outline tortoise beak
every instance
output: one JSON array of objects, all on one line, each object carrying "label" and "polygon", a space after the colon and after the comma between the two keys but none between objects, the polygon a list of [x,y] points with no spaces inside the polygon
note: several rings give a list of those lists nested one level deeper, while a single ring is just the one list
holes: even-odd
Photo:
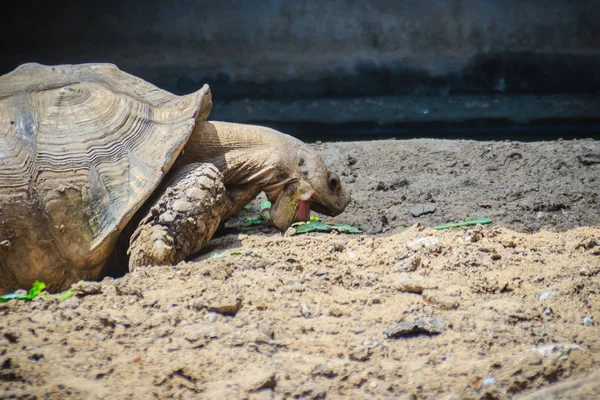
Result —
[{"label": "tortoise beak", "polygon": [[310,205],[310,209],[318,213],[333,217],[338,215],[342,213],[350,202],[351,198],[350,194],[344,191],[331,201],[325,202],[319,197],[315,194],[311,199]]},{"label": "tortoise beak", "polygon": [[314,211],[321,214],[334,217],[342,212],[337,212],[337,213],[321,204],[317,202],[311,202],[310,208]]}]

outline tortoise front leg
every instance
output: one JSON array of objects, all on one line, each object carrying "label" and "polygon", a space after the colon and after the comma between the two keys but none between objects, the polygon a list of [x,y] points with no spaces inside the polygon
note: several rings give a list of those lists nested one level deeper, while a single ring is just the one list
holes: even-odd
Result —
[{"label": "tortoise front leg", "polygon": [[200,250],[210,240],[223,218],[233,206],[224,186],[222,175],[213,164],[196,164],[185,165],[175,175],[164,192],[156,201],[148,213],[142,220],[131,237],[128,251],[129,257],[129,270],[132,271],[141,266],[152,265],[174,265]]}]

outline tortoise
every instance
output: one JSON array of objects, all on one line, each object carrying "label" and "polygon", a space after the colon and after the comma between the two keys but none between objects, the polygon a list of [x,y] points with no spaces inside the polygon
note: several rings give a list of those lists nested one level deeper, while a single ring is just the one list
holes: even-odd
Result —
[{"label": "tortoise", "polygon": [[116,263],[124,264],[130,271],[145,265],[166,265],[178,263],[196,253],[209,241],[221,222],[240,210],[262,191],[271,203],[271,218],[277,228],[285,230],[295,221],[307,220],[311,210],[334,216],[342,212],[350,200],[338,177],[315,151],[298,139],[266,127],[206,120],[212,108],[211,93],[207,85],[189,95],[177,96],[123,71],[111,64],[45,65],[29,62],[0,77],[0,293],[29,286],[36,280],[44,281],[50,291],[64,290],[77,280],[99,280]]}]

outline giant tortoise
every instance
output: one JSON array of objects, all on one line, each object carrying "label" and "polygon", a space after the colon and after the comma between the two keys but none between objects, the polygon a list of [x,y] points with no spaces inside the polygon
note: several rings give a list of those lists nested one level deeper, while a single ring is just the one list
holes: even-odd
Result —
[{"label": "giant tortoise", "polygon": [[341,214],[350,200],[338,177],[312,149],[297,139],[266,127],[207,121],[212,105],[209,86],[189,95],[176,96],[107,64],[59,65],[25,64],[0,78],[0,293],[31,285],[34,280],[43,280],[51,291],[58,291],[81,279],[100,279],[110,264],[124,261],[130,270],[143,265],[167,265],[176,263],[197,252],[208,242],[221,222],[242,208],[263,190],[272,203],[271,216],[276,227],[284,231],[295,221],[306,220],[311,209],[330,215]]}]

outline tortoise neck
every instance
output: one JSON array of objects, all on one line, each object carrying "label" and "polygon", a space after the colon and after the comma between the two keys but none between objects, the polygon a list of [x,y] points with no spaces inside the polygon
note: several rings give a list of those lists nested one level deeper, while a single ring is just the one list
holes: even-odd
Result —
[{"label": "tortoise neck", "polygon": [[291,155],[300,142],[295,138],[265,127],[231,123],[210,121],[197,123],[182,153],[178,159],[178,163],[183,164],[198,162],[205,162],[214,164],[224,176],[226,185],[256,185],[261,188],[269,184],[275,178],[285,180],[290,170],[282,163],[289,158],[285,155]]}]

